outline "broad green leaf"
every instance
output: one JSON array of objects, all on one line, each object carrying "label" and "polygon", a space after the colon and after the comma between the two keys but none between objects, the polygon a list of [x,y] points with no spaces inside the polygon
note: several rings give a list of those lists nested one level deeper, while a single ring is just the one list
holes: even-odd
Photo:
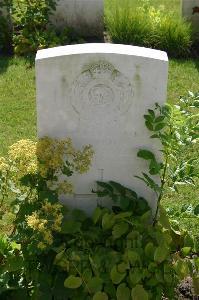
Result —
[{"label": "broad green leaf", "polygon": [[121,209],[125,211],[129,206],[131,200],[127,197],[125,196],[120,196],[119,200],[120,198],[120,205]]},{"label": "broad green leaf", "polygon": [[127,233],[128,229],[129,229],[129,225],[127,223],[123,222],[120,223],[115,225],[114,225],[113,229],[112,234],[114,238],[114,239],[118,239],[119,238],[126,233]]},{"label": "broad green leaf", "polygon": [[136,268],[132,268],[130,272],[129,273],[129,277],[131,282],[134,286],[138,284],[141,280],[143,276],[143,272],[142,274],[143,269]]},{"label": "broad green leaf", "polygon": [[118,284],[125,278],[126,274],[127,273],[122,273],[118,272],[116,264],[112,269],[110,275],[111,279],[114,284]]},{"label": "broad green leaf", "polygon": [[146,258],[153,259],[155,250],[155,248],[152,242],[149,242],[145,247],[144,252],[145,250],[145,255],[148,257]]},{"label": "broad green leaf", "polygon": [[153,131],[154,129],[153,130],[153,125],[150,121],[146,120],[148,121],[145,121],[145,124],[148,129],[148,130]]},{"label": "broad green leaf", "polygon": [[164,244],[156,248],[154,255],[154,260],[159,263],[163,262],[167,257],[169,252],[168,253],[168,249]]},{"label": "broad green leaf", "polygon": [[194,213],[195,215],[199,216],[199,203],[194,209]]},{"label": "broad green leaf", "polygon": [[165,116],[159,116],[155,119],[155,123],[157,123],[162,122],[165,118]]},{"label": "broad green leaf", "polygon": [[189,270],[189,262],[186,260],[178,259],[175,263],[174,265],[174,269],[177,274],[182,280],[189,275],[190,271]]},{"label": "broad green leaf", "polygon": [[100,181],[96,181],[97,185],[102,188],[104,188],[104,189],[109,191],[111,194],[113,191],[113,190],[112,186],[108,183]]},{"label": "broad green leaf", "polygon": [[117,287],[117,291],[116,294],[117,300],[129,300],[130,298],[130,289],[125,285],[127,284],[123,283],[121,284]]},{"label": "broad green leaf", "polygon": [[149,297],[148,292],[144,289],[142,285],[136,285],[135,288],[132,289],[131,294],[132,300],[149,300]]},{"label": "broad green leaf", "polygon": [[102,209],[100,207],[96,207],[95,211],[94,211],[92,219],[93,219],[94,224],[96,224],[99,220],[102,215]]},{"label": "broad green leaf", "polygon": [[154,160],[155,158],[154,154],[151,152],[152,151],[141,149],[143,150],[139,150],[137,154],[137,156],[146,160]]},{"label": "broad green leaf", "polygon": [[119,183],[114,181],[109,181],[109,184],[118,192],[122,194],[125,194],[125,187]]},{"label": "broad green leaf", "polygon": [[110,213],[105,213],[102,219],[102,228],[106,230],[111,229],[113,226],[115,222],[114,215]]},{"label": "broad green leaf", "polygon": [[74,275],[70,275],[64,282],[64,285],[66,288],[75,289],[79,288],[82,284],[82,279],[79,277],[75,277]]},{"label": "broad green leaf", "polygon": [[159,208],[159,218],[158,220],[161,225],[165,228],[170,230],[171,228],[170,222],[165,209],[161,206]]},{"label": "broad green leaf", "polygon": [[127,253],[128,258],[130,263],[132,264],[130,265],[134,265],[136,263],[134,262],[139,262],[140,264],[140,258],[139,253],[136,253],[138,252],[132,250],[128,250]]},{"label": "broad green leaf", "polygon": [[185,256],[189,255],[191,251],[191,247],[183,247],[181,250],[182,254]]},{"label": "broad green leaf", "polygon": [[102,290],[103,282],[101,278],[97,277],[92,277],[94,278],[90,278],[87,283],[87,285],[89,289],[92,293],[95,293]]},{"label": "broad green leaf", "polygon": [[129,268],[129,264],[125,262],[121,262],[123,263],[118,264],[117,268],[120,273],[125,273],[125,271]]},{"label": "broad green leaf", "polygon": [[155,127],[154,131],[159,131],[163,129],[166,125],[166,123],[157,123],[157,125]]},{"label": "broad green leaf", "polygon": [[106,293],[104,292],[99,292],[95,293],[95,295],[93,296],[93,300],[108,300],[108,297]]}]

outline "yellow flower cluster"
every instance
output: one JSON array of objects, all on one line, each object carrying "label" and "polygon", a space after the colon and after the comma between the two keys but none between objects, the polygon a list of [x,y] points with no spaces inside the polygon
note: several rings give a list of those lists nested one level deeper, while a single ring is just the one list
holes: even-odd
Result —
[{"label": "yellow flower cluster", "polygon": [[4,157],[0,157],[0,172],[5,172],[9,169],[9,165],[7,161]]},{"label": "yellow flower cluster", "polygon": [[57,190],[59,195],[64,194],[69,194],[73,193],[73,185],[69,182],[65,180],[65,181],[59,183],[58,186]]},{"label": "yellow flower cluster", "polygon": [[41,139],[40,139],[37,144],[37,151],[36,149],[37,156],[39,163],[39,169],[42,176],[45,177],[47,176],[49,170],[57,171],[58,172],[63,167],[64,163],[64,158],[65,154],[73,153],[75,151],[72,146],[72,142],[70,138],[64,140],[53,139],[46,137]]},{"label": "yellow flower cluster", "polygon": [[36,143],[30,140],[21,140],[9,147],[9,153],[8,151],[9,158],[14,164],[17,170],[17,172],[20,172],[20,175],[23,175],[37,172],[37,166],[36,147]]},{"label": "yellow flower cluster", "polygon": [[74,160],[75,170],[81,174],[82,174],[88,171],[91,164],[91,161],[93,157],[94,153],[94,152],[91,145],[88,145],[84,147],[82,151],[76,151],[74,154]]},{"label": "yellow flower cluster", "polygon": [[38,141],[37,146],[37,154],[39,165],[40,172],[43,177],[47,176],[49,170],[53,170],[55,172],[60,172],[64,165],[66,160],[69,162],[71,167],[74,166],[74,170],[80,173],[84,173],[84,172],[88,171],[94,152],[91,145],[85,146],[83,151],[77,150],[73,147],[72,140],[68,138],[64,140],[53,139],[46,137]]},{"label": "yellow flower cluster", "polygon": [[[42,250],[53,243],[53,231],[59,232],[61,230],[61,226],[63,217],[62,211],[62,205],[58,203],[53,204],[49,202],[46,200],[39,211],[31,213],[33,214],[31,215],[26,217],[27,226],[31,228],[37,233],[35,234],[39,234],[40,238],[42,237],[43,241],[38,243],[38,248]],[[45,216],[46,218],[43,217]]]}]

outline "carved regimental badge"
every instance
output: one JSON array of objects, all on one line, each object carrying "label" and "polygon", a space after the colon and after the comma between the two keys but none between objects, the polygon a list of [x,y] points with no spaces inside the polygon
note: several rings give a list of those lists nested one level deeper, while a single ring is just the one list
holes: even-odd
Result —
[{"label": "carved regimental badge", "polygon": [[117,70],[109,63],[103,61],[93,64],[87,68],[80,74],[74,82],[71,91],[71,104],[76,112],[80,115],[81,118],[90,120],[92,118],[101,120],[102,117],[104,121],[107,118],[111,119],[111,115],[117,116],[126,112],[132,104],[133,94],[133,90],[132,86],[127,77]]}]

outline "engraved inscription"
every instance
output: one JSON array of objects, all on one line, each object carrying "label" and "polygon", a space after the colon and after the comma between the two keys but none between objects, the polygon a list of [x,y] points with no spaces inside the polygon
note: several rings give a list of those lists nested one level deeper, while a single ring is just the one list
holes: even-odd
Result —
[{"label": "engraved inscription", "polygon": [[105,121],[109,119],[118,115],[123,114],[127,111],[132,104],[133,100],[133,90],[132,86],[127,77],[113,67],[111,64],[104,61],[99,62],[95,63],[85,69],[77,78],[74,82],[70,94],[71,104],[74,109],[79,115],[83,119],[92,120],[94,117],[97,123],[97,120],[101,121],[101,117]]}]

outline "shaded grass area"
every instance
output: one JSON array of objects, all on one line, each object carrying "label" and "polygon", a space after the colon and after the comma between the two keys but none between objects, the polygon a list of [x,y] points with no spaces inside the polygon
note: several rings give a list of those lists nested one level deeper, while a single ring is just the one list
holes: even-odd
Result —
[{"label": "shaded grass area", "polygon": [[[0,156],[6,154],[7,147],[16,141],[25,138],[36,139],[36,119],[35,96],[35,71],[34,67],[31,67],[29,61],[23,58],[9,58],[1,57],[0,60]],[[172,103],[176,103],[180,95],[186,95],[188,90],[195,92],[199,91],[199,60],[170,60],[169,69],[168,94],[168,102]],[[164,200],[164,205],[168,210],[168,214],[180,222],[181,227],[187,229],[198,236],[199,228],[199,219],[193,215],[187,207],[188,204],[194,207],[199,203],[198,194],[199,183],[195,188],[191,186],[190,187],[182,188],[179,194],[175,193],[167,194]],[[196,153],[192,155],[198,155]]]}]

